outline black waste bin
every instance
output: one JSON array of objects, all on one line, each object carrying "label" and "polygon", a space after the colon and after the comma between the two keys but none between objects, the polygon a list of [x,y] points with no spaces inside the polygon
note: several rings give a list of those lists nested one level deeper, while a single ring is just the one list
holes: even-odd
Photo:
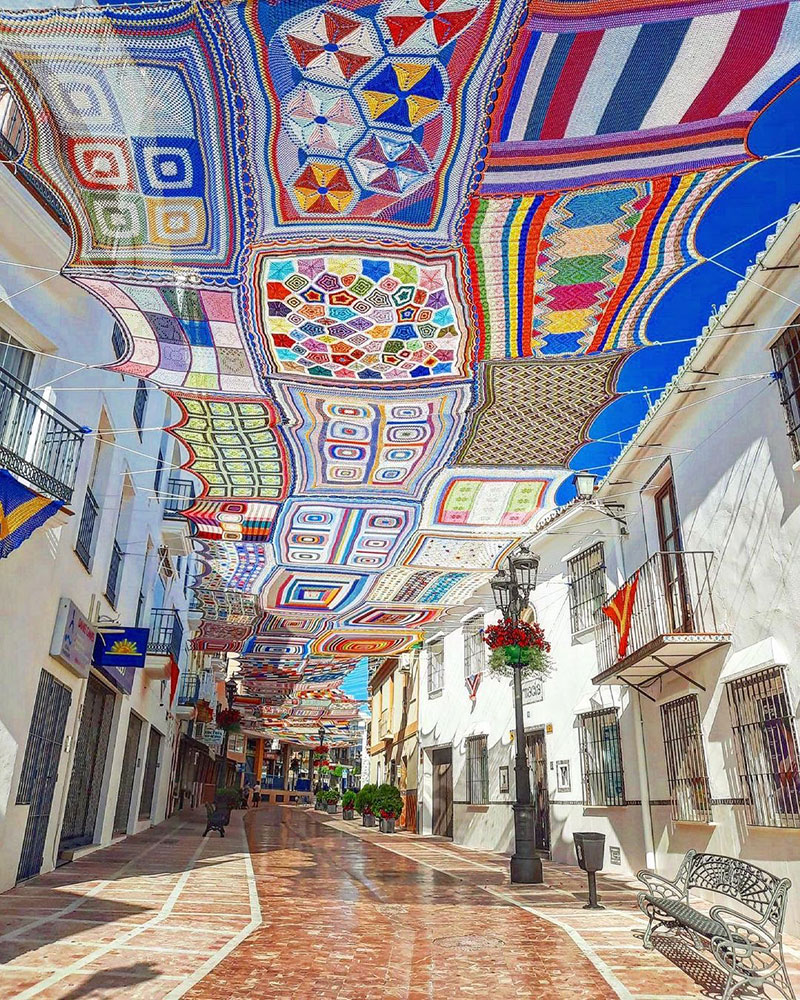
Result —
[{"label": "black waste bin", "polygon": [[601,833],[587,832],[575,832],[573,836],[578,863],[581,869],[588,872],[599,872],[603,867],[605,840],[605,835]]},{"label": "black waste bin", "polygon": [[588,873],[589,903],[583,908],[598,909],[604,908],[597,902],[596,881],[596,872],[602,870],[604,858],[605,838],[604,834],[592,832],[575,832],[573,835],[577,860],[580,868]]}]

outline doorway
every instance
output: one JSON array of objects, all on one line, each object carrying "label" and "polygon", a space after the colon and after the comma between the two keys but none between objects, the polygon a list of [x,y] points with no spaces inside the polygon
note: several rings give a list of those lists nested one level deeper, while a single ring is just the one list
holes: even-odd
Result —
[{"label": "doorway", "polygon": [[110,735],[115,699],[114,693],[90,674],[82,710],[80,727],[74,755],[73,765],[60,841],[60,851],[69,850],[93,842]]},{"label": "doorway", "polygon": [[42,670],[33,711],[16,800],[16,804],[29,806],[22,849],[17,872],[17,882],[39,874],[43,861],[43,855],[68,713],[71,702],[71,690],[47,671]]},{"label": "doorway", "polygon": [[151,727],[149,735],[141,799],[138,816],[139,820],[151,818],[153,807],[155,790],[161,743],[161,735],[155,728]]},{"label": "doorway", "polygon": [[528,755],[531,772],[531,787],[535,812],[535,850],[550,854],[549,798],[547,772],[547,761],[544,731],[539,730],[528,734],[526,738]]},{"label": "doorway", "polygon": [[667,614],[667,626],[670,631],[678,633],[689,633],[693,631],[693,620],[686,569],[677,504],[673,480],[671,478],[658,492],[655,497],[656,516],[661,554],[662,572]]},{"label": "doorway", "polygon": [[453,795],[452,772],[452,746],[433,750],[432,754],[433,774],[433,794],[432,831],[433,835],[453,838]]},{"label": "doorway", "polygon": [[142,726],[142,720],[131,711],[129,719],[124,752],[113,830],[114,834],[123,834],[127,833],[135,775],[139,762],[138,752]]}]

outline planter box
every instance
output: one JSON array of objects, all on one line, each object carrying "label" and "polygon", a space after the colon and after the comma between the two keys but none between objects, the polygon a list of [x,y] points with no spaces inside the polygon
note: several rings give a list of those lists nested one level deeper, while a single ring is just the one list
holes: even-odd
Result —
[{"label": "planter box", "polygon": [[327,812],[330,814],[336,814],[338,811],[338,805],[331,803],[327,804]]},{"label": "planter box", "polygon": [[343,809],[342,816],[344,820],[352,820],[354,817],[354,809]]},{"label": "planter box", "polygon": [[370,814],[362,814],[362,825],[365,827],[375,827],[375,819],[374,815]]},{"label": "planter box", "polygon": [[394,818],[388,819],[380,818],[380,831],[387,834],[395,832],[395,825],[396,821]]}]

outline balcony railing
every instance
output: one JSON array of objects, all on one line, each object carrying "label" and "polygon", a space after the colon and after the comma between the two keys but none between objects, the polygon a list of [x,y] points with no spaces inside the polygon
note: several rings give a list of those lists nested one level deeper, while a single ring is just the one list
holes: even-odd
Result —
[{"label": "balcony railing", "polygon": [[26,140],[26,129],[24,119],[8,88],[0,83],[0,158],[10,164],[15,174],[55,215],[63,227],[69,229],[69,222],[61,203],[48,186],[44,184],[38,176],[18,161]]},{"label": "balcony railing", "polygon": [[175,477],[170,477],[168,480],[164,507],[166,516],[179,516],[193,505],[195,498],[195,487],[193,482]]},{"label": "balcony railing", "polygon": [[113,607],[116,607],[119,594],[119,586],[121,579],[124,555],[116,539],[113,543],[106,588],[106,596]]},{"label": "balcony railing", "polygon": [[12,374],[0,368],[0,464],[17,474],[44,492],[67,503],[71,500],[83,436],[82,428]]},{"label": "balcony railing", "polygon": [[183,627],[177,612],[173,609],[154,608],[151,613],[150,626],[150,633],[147,650],[148,655],[163,656],[171,656],[178,662],[183,642]]},{"label": "balcony railing", "polygon": [[637,579],[625,654],[620,656],[620,634],[612,620],[598,610],[596,621],[597,656],[601,674],[632,664],[649,661],[644,679],[648,679],[659,670],[663,673],[706,652],[711,645],[718,645],[728,637],[721,634],[714,605],[710,577],[713,554],[709,552],[662,551],[652,555],[609,601],[606,606],[622,595],[622,591]]},{"label": "balcony railing", "polygon": [[199,674],[192,672],[181,674],[178,692],[178,705],[192,705],[196,703],[199,697],[200,687],[200,678]]}]

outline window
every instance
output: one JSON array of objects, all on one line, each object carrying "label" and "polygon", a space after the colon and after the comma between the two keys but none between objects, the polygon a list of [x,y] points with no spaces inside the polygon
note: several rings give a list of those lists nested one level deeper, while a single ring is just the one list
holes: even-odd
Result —
[{"label": "window", "polygon": [[34,354],[26,349],[21,342],[0,327],[0,367],[24,384],[29,385],[34,358]]},{"label": "window", "polygon": [[736,745],[741,786],[745,794],[748,822],[755,826],[800,828],[800,765],[798,760],[796,728],[784,681],[783,668],[773,667],[727,683],[727,693]]},{"label": "window", "polygon": [[142,431],[144,424],[144,418],[147,404],[148,394],[148,387],[144,380],[139,379],[137,385],[134,402],[133,413],[133,417],[140,441],[142,440]]},{"label": "window", "polygon": [[164,470],[164,461],[163,442],[159,449],[154,479],[154,492],[157,498],[159,497]]},{"label": "window", "polygon": [[440,691],[443,686],[444,664],[444,651],[442,641],[432,643],[427,647],[428,661],[428,693],[431,694]]},{"label": "window", "polygon": [[108,481],[110,476],[112,459],[111,451],[114,439],[104,413],[101,414],[93,459],[92,469],[86,491],[75,546],[75,552],[87,570],[91,572],[93,559],[101,517],[101,507],[100,500],[104,498]]},{"label": "window", "polygon": [[794,461],[800,461],[800,326],[800,316],[781,336],[772,348],[773,362],[775,369],[781,376],[778,382],[781,401],[783,405],[789,438]]},{"label": "window", "polygon": [[624,788],[622,758],[618,718],[616,708],[583,714],[579,718],[580,751],[585,805],[624,805]]},{"label": "window", "polygon": [[593,628],[597,612],[605,602],[607,595],[603,543],[598,543],[580,553],[568,562],[570,615],[572,632],[573,637]]},{"label": "window", "polygon": [[482,618],[465,623],[464,630],[464,668],[465,678],[484,671],[486,660],[486,647],[483,641],[483,635]]},{"label": "window", "polygon": [[112,331],[112,346],[114,354],[114,358],[116,362],[122,361],[127,353],[127,346],[126,335],[122,328],[118,323],[114,323]]},{"label": "window", "polygon": [[661,711],[668,779],[673,819],[682,821],[711,822],[711,800],[708,773],[704,750],[698,700],[694,694],[661,705]]},{"label": "window", "polygon": [[488,759],[487,736],[476,736],[466,739],[467,759],[467,799],[469,803],[477,805],[487,804],[489,799]]}]

